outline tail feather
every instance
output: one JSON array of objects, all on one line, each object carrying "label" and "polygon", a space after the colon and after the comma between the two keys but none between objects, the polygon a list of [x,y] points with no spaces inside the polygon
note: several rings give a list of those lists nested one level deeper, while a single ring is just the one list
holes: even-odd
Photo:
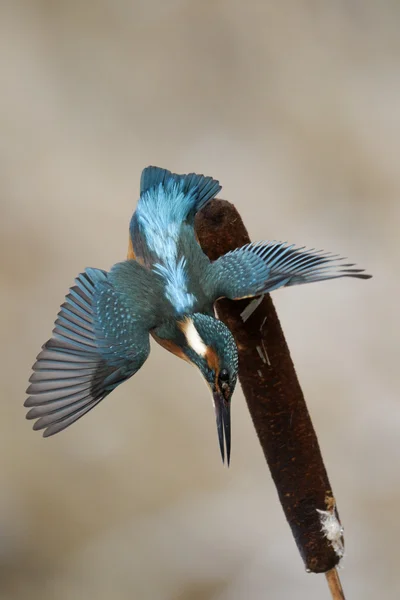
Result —
[{"label": "tail feather", "polygon": [[221,188],[219,182],[210,177],[193,173],[186,175],[179,175],[158,167],[150,166],[142,171],[139,203],[130,223],[130,252],[129,256],[134,255],[136,259],[147,267],[163,262],[174,260],[177,254],[177,245],[182,226],[187,224],[193,228],[196,214],[208,202],[217,195]]},{"label": "tail feather", "polygon": [[157,186],[164,183],[167,179],[172,179],[176,180],[178,176],[173,174],[168,170],[153,166],[149,166],[142,171],[140,185],[140,194],[144,193]]},{"label": "tail feather", "polygon": [[188,198],[187,209],[187,214],[183,217],[193,216],[210,200],[222,189],[218,181],[213,179],[212,177],[191,173],[187,175],[178,175],[168,170],[153,166],[149,166],[143,170],[141,177],[141,183],[140,188],[141,196],[157,188],[162,185],[171,200],[173,200],[173,194],[177,198],[181,194]]}]

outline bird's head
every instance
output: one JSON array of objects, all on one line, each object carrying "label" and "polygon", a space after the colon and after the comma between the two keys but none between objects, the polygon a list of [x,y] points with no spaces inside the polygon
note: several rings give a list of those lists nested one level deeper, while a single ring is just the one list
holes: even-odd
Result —
[{"label": "bird's head", "polygon": [[231,440],[230,409],[231,398],[236,385],[238,370],[238,356],[237,347],[232,334],[225,324],[216,318],[202,314],[198,313],[186,317],[178,324],[184,336],[185,341],[181,349],[186,359],[198,367],[209,387],[212,392],[222,459],[224,460],[226,447],[227,462],[229,465]]}]

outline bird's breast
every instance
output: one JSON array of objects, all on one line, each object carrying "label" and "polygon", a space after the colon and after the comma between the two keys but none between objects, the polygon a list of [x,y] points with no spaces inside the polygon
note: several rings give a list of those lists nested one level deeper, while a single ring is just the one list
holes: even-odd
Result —
[{"label": "bird's breast", "polygon": [[181,349],[176,343],[169,339],[165,339],[160,337],[153,331],[150,332],[155,341],[168,351],[185,360],[188,362],[190,362],[188,358]]}]

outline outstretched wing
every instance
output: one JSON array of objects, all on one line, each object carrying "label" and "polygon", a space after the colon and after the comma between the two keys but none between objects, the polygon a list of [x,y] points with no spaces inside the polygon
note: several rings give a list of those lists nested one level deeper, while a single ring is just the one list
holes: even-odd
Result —
[{"label": "outstretched wing", "polygon": [[[93,408],[118,385],[133,375],[144,363],[150,350],[148,329],[151,325],[148,315],[133,312],[129,297],[112,284],[112,275],[97,269],[87,269],[76,278],[76,285],[71,288],[58,315],[52,337],[46,342],[36,360],[27,393],[30,394],[24,405],[30,408],[27,419],[38,419],[34,425],[34,430],[43,429],[45,438],[66,428]],[[137,269],[142,268],[135,263]]]},{"label": "outstretched wing", "polygon": [[260,242],[248,244],[224,255],[210,265],[206,278],[206,284],[213,298],[226,297],[232,299],[251,297],[270,292],[282,286],[289,286],[344,277],[353,277],[366,280],[372,276],[363,273],[363,269],[353,269],[353,264],[341,262],[345,259],[332,254],[321,251],[310,250],[279,242]]}]

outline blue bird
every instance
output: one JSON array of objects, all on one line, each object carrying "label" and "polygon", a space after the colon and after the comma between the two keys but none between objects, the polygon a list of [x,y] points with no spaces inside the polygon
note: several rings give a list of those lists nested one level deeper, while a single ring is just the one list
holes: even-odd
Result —
[{"label": "blue bird", "polygon": [[119,385],[137,372],[150,353],[149,333],[163,347],[198,367],[212,392],[222,460],[226,451],[229,464],[231,439],[230,422],[230,405],[238,374],[238,355],[235,341],[229,329],[215,317],[214,304],[218,298],[243,299],[261,295],[281,287],[343,277],[366,279],[371,277],[327,252],[305,250],[286,243],[270,242],[250,243],[211,262],[203,252],[196,238],[194,227],[195,214],[221,191],[219,182],[210,177],[195,174],[179,175],[153,166],[144,169],[141,177],[140,198],[130,224],[130,249],[127,260],[113,266],[109,272],[89,267],[77,277],[58,313],[52,337],[45,343],[34,364],[25,406],[30,408],[27,419],[36,419],[33,429],[44,430],[45,438],[62,431],[92,409]]}]

